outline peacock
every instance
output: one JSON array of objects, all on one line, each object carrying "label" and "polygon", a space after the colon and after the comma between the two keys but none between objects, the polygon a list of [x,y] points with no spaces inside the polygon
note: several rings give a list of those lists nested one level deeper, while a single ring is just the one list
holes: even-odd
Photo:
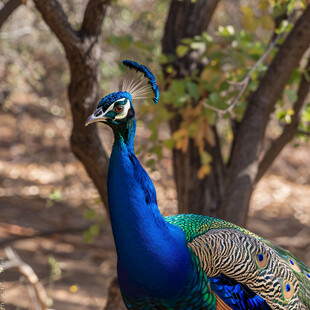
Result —
[{"label": "peacock", "polygon": [[111,224],[117,253],[117,270],[120,289],[125,304],[128,309],[246,309],[310,309],[310,268],[296,258],[287,251],[269,242],[245,229],[220,219],[199,215],[185,214],[163,217],[158,209],[155,188],[150,178],[135,155],[134,144],[136,121],[133,100],[151,98],[156,104],[159,99],[159,91],[155,77],[145,66],[129,60],[124,60],[125,74],[121,91],[112,93],[101,99],[96,109],[88,119],[85,125],[97,122],[101,122],[111,127],[115,138],[108,169],[108,198]]}]

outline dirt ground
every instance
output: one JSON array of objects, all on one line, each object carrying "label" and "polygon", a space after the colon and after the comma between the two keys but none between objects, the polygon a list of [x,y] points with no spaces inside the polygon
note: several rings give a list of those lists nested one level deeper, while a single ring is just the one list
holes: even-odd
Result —
[{"label": "dirt ground", "polygon": [[[108,284],[115,274],[115,251],[110,226],[105,213],[98,199],[98,194],[80,164],[70,152],[69,146],[70,124],[69,113],[62,106],[50,105],[40,99],[21,96],[12,99],[13,105],[0,109],[0,256],[2,265],[6,258],[4,247],[9,246],[13,248],[24,262],[31,266],[43,285],[48,295],[51,309],[67,310],[92,309],[103,309],[106,302]],[[288,145],[270,171],[259,184],[252,198],[248,228],[254,232],[287,249],[310,266],[310,166],[309,145],[305,144],[297,148]],[[0,281],[5,285],[0,287],[0,297],[5,309],[33,309],[33,304],[29,295],[29,287],[26,283],[25,278],[14,270],[1,272]],[[148,171],[156,186],[161,210],[166,215],[175,213],[177,205],[175,189],[173,183],[170,153],[166,152],[156,171]],[[83,233],[89,225],[97,221],[102,221],[100,233],[91,245],[84,242]],[[149,131],[139,123],[137,134],[137,144],[147,143]],[[110,130],[102,127],[102,134],[105,146],[109,151],[112,141],[112,136]],[[93,209],[96,213],[95,220],[87,220],[85,214],[91,214]],[[145,163],[148,158],[147,152],[141,152],[139,158]],[[40,234],[34,238],[23,238],[34,234]]]}]

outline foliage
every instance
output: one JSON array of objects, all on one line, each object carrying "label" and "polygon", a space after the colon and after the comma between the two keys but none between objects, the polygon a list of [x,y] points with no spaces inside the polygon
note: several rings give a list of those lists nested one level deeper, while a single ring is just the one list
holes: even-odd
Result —
[{"label": "foliage", "polygon": [[[271,40],[279,39],[278,44],[283,43],[283,37],[292,29],[293,25],[289,19],[284,18],[277,27],[275,19],[283,13],[292,14],[293,10],[302,10],[305,6],[305,1],[272,1],[262,0],[257,3],[257,7],[241,6],[243,29],[239,30],[233,25],[221,26],[212,34],[205,32],[192,38],[183,38],[176,50],[176,56],[181,59],[194,50],[200,51],[200,59],[206,59],[207,64],[201,73],[193,72],[191,76],[187,76],[183,78],[177,78],[172,64],[174,60],[172,55],[160,55],[160,60],[167,72],[160,75],[160,83],[167,86],[161,92],[161,102],[166,104],[156,107],[154,118],[148,127],[152,130],[151,139],[157,147],[152,146],[151,151],[156,150],[157,157],[161,159],[161,150],[163,146],[169,149],[176,148],[185,153],[189,144],[189,138],[193,138],[201,154],[201,169],[198,173],[198,178],[203,178],[210,170],[207,163],[203,162],[204,148],[205,143],[214,144],[212,133],[209,127],[217,123],[223,128],[222,145],[227,146],[231,143],[231,131],[228,120],[233,116],[240,122],[246,107],[246,99],[251,92],[256,90],[260,80],[276,52],[278,45],[273,49],[265,62],[261,63],[251,75],[248,86],[230,114],[228,108],[239,92],[249,71],[264,54]],[[278,102],[275,115],[278,120],[274,125],[290,124],[293,113],[292,106],[297,98],[296,90],[300,80],[302,69],[296,69],[288,83],[284,92]],[[177,112],[182,118],[180,128],[165,140],[158,140],[158,127],[160,123],[169,121]],[[303,113],[300,129],[309,131],[309,122],[307,118],[308,105]],[[152,107],[146,106],[141,109],[144,114],[155,111]],[[169,82],[164,80],[170,77]]]},{"label": "foliage", "polygon": [[[147,27],[150,32],[145,32],[142,36],[128,34],[122,35],[113,35],[107,38],[106,42],[119,50],[121,55],[128,55],[135,54],[135,59],[153,66],[162,89],[160,103],[155,109],[150,105],[141,106],[139,110],[143,117],[153,113],[153,119],[148,123],[148,127],[151,131],[149,151],[161,160],[163,147],[170,149],[175,148],[185,153],[189,144],[189,139],[193,138],[201,154],[201,168],[198,177],[202,178],[211,171],[209,165],[211,157],[207,163],[203,160],[205,143],[214,144],[213,137],[209,127],[217,123],[223,131],[221,136],[224,154],[227,160],[227,154],[232,137],[229,121],[232,115],[240,122],[246,107],[246,99],[251,91],[255,91],[258,86],[260,79],[266,70],[277,50],[278,46],[273,49],[264,62],[259,65],[251,75],[248,86],[230,114],[227,110],[240,91],[243,82],[248,72],[264,54],[275,34],[280,37],[278,44],[283,43],[283,37],[293,28],[293,23],[286,17],[277,25],[275,20],[284,14],[291,14],[306,7],[305,1],[285,0],[260,0],[254,5],[241,6],[240,11],[242,15],[242,30],[238,26],[221,24],[216,31],[203,33],[194,37],[182,39],[176,50],[177,57],[181,59],[192,51],[199,51],[201,59],[205,59],[207,64],[201,72],[193,72],[191,76],[187,76],[183,78],[176,77],[172,64],[175,60],[173,56],[161,54],[158,45],[161,33],[157,31],[159,22],[151,23],[152,17],[162,10],[165,5],[164,1],[153,7],[154,11],[139,12],[141,27]],[[296,92],[301,76],[301,69],[296,69],[278,103],[275,113],[275,118],[279,121],[273,126],[282,126],[289,123],[293,112],[292,105],[296,100],[297,96]],[[168,138],[162,140],[158,135],[158,128],[161,123],[168,122],[177,112],[182,118],[181,127]],[[309,106],[303,112],[300,129],[309,132]],[[131,17],[128,13],[128,8],[122,7],[121,15],[124,23],[133,22],[136,11]],[[166,71],[159,75],[156,62],[164,65]],[[153,169],[156,162],[153,157],[147,164]],[[155,33],[154,37],[150,38],[148,33]]]}]

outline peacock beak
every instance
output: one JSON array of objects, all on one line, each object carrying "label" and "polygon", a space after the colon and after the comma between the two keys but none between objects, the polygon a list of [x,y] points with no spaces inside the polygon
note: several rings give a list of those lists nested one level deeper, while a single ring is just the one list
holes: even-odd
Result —
[{"label": "peacock beak", "polygon": [[102,121],[109,119],[109,117],[105,116],[104,113],[101,108],[97,109],[96,109],[93,114],[90,115],[87,120],[85,124],[85,126],[88,126],[89,124],[97,122]]}]

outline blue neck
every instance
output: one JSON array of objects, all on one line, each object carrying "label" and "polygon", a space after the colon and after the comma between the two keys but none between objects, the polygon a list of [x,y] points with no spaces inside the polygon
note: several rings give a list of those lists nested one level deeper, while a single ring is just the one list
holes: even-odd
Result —
[{"label": "blue neck", "polygon": [[126,296],[135,297],[147,295],[156,296],[160,298],[173,298],[184,288],[189,275],[190,263],[190,254],[186,244],[185,235],[181,229],[167,223],[158,210],[154,185],[134,154],[133,141],[135,125],[135,120],[129,129],[131,139],[123,139],[115,135],[115,141],[110,160],[108,179],[108,195],[111,221],[118,258],[118,273],[121,290]]}]

